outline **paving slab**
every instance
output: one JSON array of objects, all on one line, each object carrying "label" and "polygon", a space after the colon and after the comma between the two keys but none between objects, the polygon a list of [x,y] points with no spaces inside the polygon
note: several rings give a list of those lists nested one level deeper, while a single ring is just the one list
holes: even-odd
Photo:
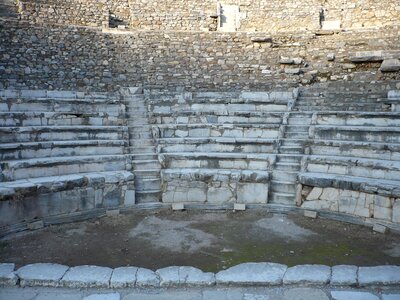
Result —
[{"label": "paving slab", "polygon": [[121,298],[119,293],[105,293],[103,294],[93,294],[83,298],[83,300],[120,300]]},{"label": "paving slab", "polygon": [[344,285],[349,286],[356,285],[357,283],[357,274],[358,268],[357,266],[347,265],[340,265],[332,267],[332,271],[331,284],[334,285]]},{"label": "paving slab", "polygon": [[375,267],[359,267],[358,277],[358,281],[360,286],[371,285],[389,285],[400,284],[400,266],[377,266]]},{"label": "paving slab", "polygon": [[222,284],[230,284],[253,285],[277,285],[281,284],[284,275],[288,267],[285,265],[273,263],[243,263],[223,271],[218,272],[216,275],[216,279],[217,283]]},{"label": "paving slab", "polygon": [[46,263],[37,263],[35,264],[30,264],[22,267],[18,269],[16,273],[20,280],[20,284],[22,287],[27,286],[45,286],[54,287],[59,286],[60,281],[69,268],[68,266],[58,264]]},{"label": "paving slab", "polygon": [[287,270],[283,278],[283,283],[286,284],[325,284],[329,283],[331,276],[331,268],[327,266],[323,265],[298,265],[300,266],[295,266],[288,269]]},{"label": "paving slab", "polygon": [[206,290],[202,292],[203,298],[205,300],[205,299],[210,300],[243,300],[243,293],[239,290]]},{"label": "paving slab", "polygon": [[130,294],[124,297],[123,300],[203,300],[201,292],[189,291],[163,291],[165,292],[151,294],[149,293],[136,293]]},{"label": "paving slab", "polygon": [[329,300],[329,298],[325,292],[319,289],[307,288],[293,288],[295,289],[286,290],[284,293],[283,299],[286,300]]},{"label": "paving slab", "polygon": [[379,297],[378,297],[371,293],[366,292],[354,291],[332,291],[331,294],[333,300],[379,300]]},{"label": "paving slab", "polygon": [[151,270],[149,269],[143,268],[139,268],[137,272],[136,279],[136,286],[141,287],[151,286],[152,287],[156,287],[160,285],[160,280],[157,274]]},{"label": "paving slab", "polygon": [[136,276],[139,268],[137,267],[121,267],[113,270],[113,273],[111,277],[110,283],[110,287],[113,288],[121,288],[134,287],[136,283]]},{"label": "paving slab", "polygon": [[106,267],[100,267],[96,266],[84,265],[70,268],[64,276],[60,282],[62,286],[74,288],[102,287],[109,287],[111,277],[113,269]]},{"label": "paving slab", "polygon": [[396,294],[383,294],[382,296],[382,300],[400,300],[400,293]]},{"label": "paving slab", "polygon": [[15,268],[15,264],[11,263],[1,263],[0,266],[0,286],[3,285],[16,285],[18,280],[18,278],[14,272]]}]

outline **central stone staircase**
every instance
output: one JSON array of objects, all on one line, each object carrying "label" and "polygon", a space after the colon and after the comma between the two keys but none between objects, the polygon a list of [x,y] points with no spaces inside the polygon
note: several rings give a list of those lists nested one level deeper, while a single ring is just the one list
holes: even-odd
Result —
[{"label": "central stone staircase", "polygon": [[270,199],[270,203],[293,205],[296,194],[296,185],[297,175],[300,169],[300,164],[302,156],[304,153],[304,145],[308,138],[308,132],[312,117],[312,113],[304,113],[290,112],[287,122],[287,125],[283,125],[283,136],[280,140],[278,149],[277,160],[272,175]]},{"label": "central stone staircase", "polygon": [[124,99],[126,99],[129,137],[129,150],[132,166],[132,171],[135,176],[136,198],[136,203],[159,202],[161,198],[161,179],[160,174],[161,166],[158,160],[158,156],[155,143],[153,136],[149,117],[144,94],[138,89],[135,94],[131,94]]}]

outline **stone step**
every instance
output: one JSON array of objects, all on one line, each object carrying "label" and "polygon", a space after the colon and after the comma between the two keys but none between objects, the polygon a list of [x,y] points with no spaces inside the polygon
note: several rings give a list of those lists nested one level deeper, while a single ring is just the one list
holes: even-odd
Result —
[{"label": "stone step", "polygon": [[285,132],[284,134],[285,138],[296,139],[308,139],[309,135],[308,132]]},{"label": "stone step", "polygon": [[135,160],[133,161],[132,162],[132,166],[134,171],[139,170],[146,170],[153,169],[151,170],[161,169],[161,166],[158,160]]},{"label": "stone step", "polygon": [[145,125],[145,126],[149,124],[149,119],[147,117],[139,116],[137,117],[129,117],[128,120],[128,125],[131,126],[138,126]]},{"label": "stone step", "polygon": [[158,154],[154,152],[152,153],[136,153],[134,154],[130,153],[130,158],[131,156],[132,160],[157,160],[158,158]]},{"label": "stone step", "polygon": [[153,145],[147,145],[143,146],[137,145],[139,146],[130,146],[128,147],[128,151],[130,154],[134,154],[134,155],[138,153],[139,154],[156,154],[157,152],[157,147]]},{"label": "stone step", "polygon": [[70,140],[124,140],[127,136],[127,127],[121,126],[28,126],[26,127],[0,127],[0,142],[5,143],[28,142],[35,141]]},{"label": "stone step", "polygon": [[148,178],[160,177],[160,169],[147,169],[145,170],[136,170],[133,172],[135,175],[135,179],[136,177],[141,179]]},{"label": "stone step", "polygon": [[50,176],[57,176],[71,174],[76,174],[80,173],[125,170],[127,161],[125,155],[93,155],[91,156],[80,156],[58,157],[48,157],[23,160],[3,161],[0,164],[4,181],[10,181],[22,179],[31,178]]},{"label": "stone step", "polygon": [[304,143],[308,140],[306,139],[287,139],[283,138],[285,139],[280,139],[281,145],[282,146],[294,146],[303,147]]},{"label": "stone step", "polygon": [[296,200],[296,195],[291,193],[285,193],[273,192],[270,194],[270,198],[269,203],[279,204],[290,205],[294,205]]},{"label": "stone step", "polygon": [[286,171],[274,170],[272,173],[272,179],[276,181],[285,181],[285,180],[289,181],[294,182],[297,180],[297,176],[298,172]]},{"label": "stone step", "polygon": [[293,161],[300,162],[303,156],[303,154],[277,154],[277,162],[285,161],[289,160]]},{"label": "stone step", "polygon": [[146,139],[152,139],[153,136],[151,131],[143,130],[145,131],[134,131],[129,133],[129,139],[139,139],[137,140]]},{"label": "stone step", "polygon": [[135,179],[135,187],[136,191],[143,191],[156,190],[160,190],[161,188],[161,178],[153,177],[155,178],[139,178]]},{"label": "stone step", "polygon": [[274,169],[279,170],[295,171],[299,171],[300,169],[300,165],[299,163],[285,162],[277,162],[276,164],[276,168]]},{"label": "stone step", "polygon": [[155,146],[155,140],[151,138],[142,138],[140,139],[131,139],[130,141],[130,145],[133,147],[138,147],[142,148],[147,147],[151,148],[151,147]]},{"label": "stone step", "polygon": [[270,186],[272,192],[285,193],[291,194],[295,194],[296,190],[296,186],[295,182],[284,181],[280,181],[272,180]]},{"label": "stone step", "polygon": [[161,190],[148,190],[146,191],[136,191],[135,195],[136,199],[136,203],[143,203],[160,202],[162,193]]},{"label": "stone step", "polygon": [[312,119],[308,117],[290,117],[288,120],[288,124],[291,125],[310,125]]},{"label": "stone step", "polygon": [[279,149],[279,153],[288,154],[302,154],[303,152],[303,147],[299,146],[280,146]]},{"label": "stone step", "polygon": [[127,145],[125,140],[74,140],[70,141],[61,141],[39,142],[14,143],[6,144],[0,144],[0,160],[10,160],[25,159],[46,157],[69,156],[73,156],[79,153],[79,155],[92,155],[94,152],[98,155],[114,155],[124,154],[124,149]]},{"label": "stone step", "polygon": [[285,128],[285,132],[295,132],[308,133],[309,127],[310,126],[293,125],[286,125]]}]

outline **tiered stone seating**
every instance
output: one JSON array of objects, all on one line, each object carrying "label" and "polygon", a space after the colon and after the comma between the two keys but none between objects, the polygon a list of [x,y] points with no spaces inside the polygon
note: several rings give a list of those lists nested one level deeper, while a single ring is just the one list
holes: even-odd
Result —
[{"label": "tiered stone seating", "polygon": [[396,199],[400,197],[400,157],[399,153],[400,145],[400,119],[397,112],[373,112],[319,112],[314,114],[312,124],[309,131],[311,140],[307,148],[309,155],[305,157],[302,163],[302,170],[299,176],[299,182],[304,185],[314,187],[311,192],[305,198],[302,207],[316,209],[327,209],[337,212],[342,212],[363,217],[372,217],[390,222],[399,222],[400,202]]},{"label": "tiered stone seating", "polygon": [[278,140],[284,115],[288,111],[289,105],[295,95],[291,92],[280,92],[200,93],[185,93],[181,95],[150,95],[152,111],[153,129],[153,136],[157,137],[159,157],[162,163],[162,198],[164,202],[190,202],[216,204],[222,204],[235,202],[244,203],[268,203],[270,174],[276,159]]},{"label": "tiered stone seating", "polygon": [[98,208],[108,208],[134,204],[134,186],[132,173],[128,172],[129,162],[126,158],[127,129],[125,118],[125,107],[117,97],[106,94],[89,94],[76,92],[28,91],[17,91],[5,90],[0,92],[0,208],[1,216],[0,226],[6,226],[20,222],[29,222],[33,220],[88,211]]}]

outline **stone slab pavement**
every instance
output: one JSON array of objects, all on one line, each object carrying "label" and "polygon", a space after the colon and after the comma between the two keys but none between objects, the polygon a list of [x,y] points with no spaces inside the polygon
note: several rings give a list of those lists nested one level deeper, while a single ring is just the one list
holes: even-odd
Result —
[{"label": "stone slab pavement", "polygon": [[304,287],[292,286],[290,287],[229,287],[223,288],[215,287],[193,288],[162,288],[140,289],[136,288],[128,289],[110,289],[92,288],[88,289],[45,287],[0,287],[0,300],[107,300],[217,300],[354,300],[400,300],[400,287],[359,289],[327,287],[322,288],[314,287]]}]

